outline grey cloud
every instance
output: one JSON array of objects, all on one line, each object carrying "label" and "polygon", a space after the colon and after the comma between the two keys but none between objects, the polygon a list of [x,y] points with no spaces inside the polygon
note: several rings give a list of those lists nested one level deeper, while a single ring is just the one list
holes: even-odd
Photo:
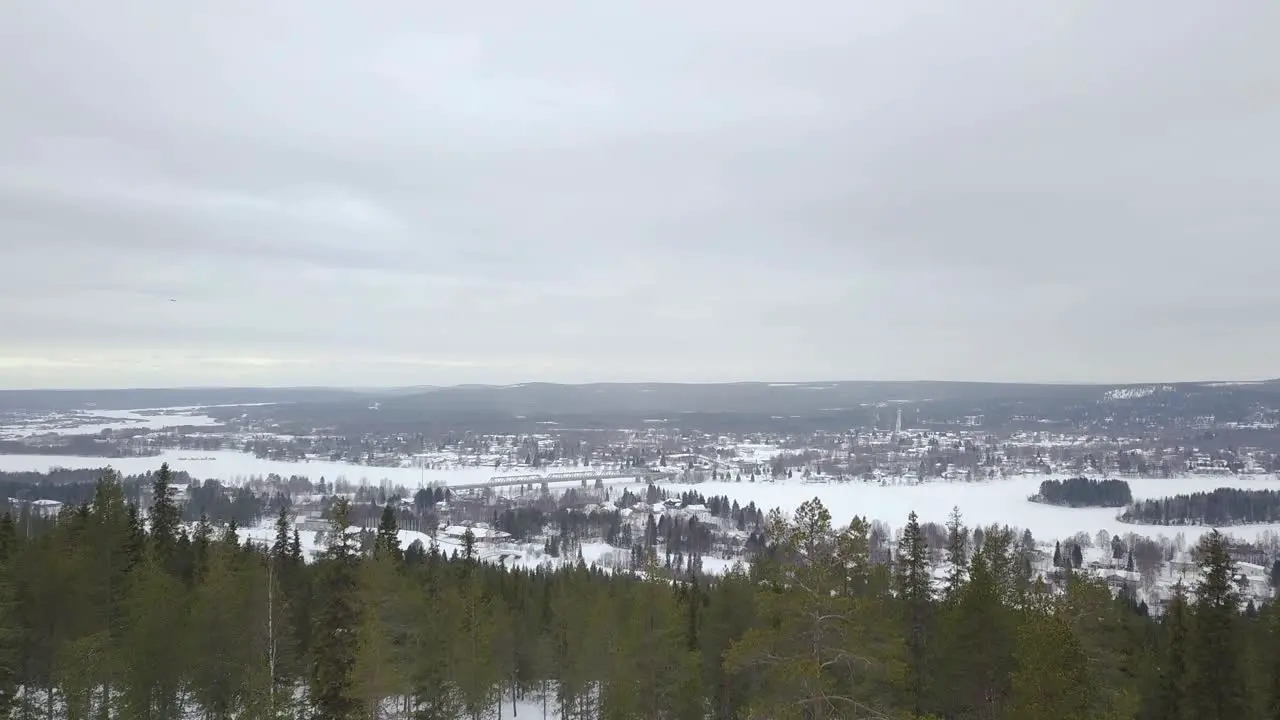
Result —
[{"label": "grey cloud", "polygon": [[69,7],[26,2],[4,9],[0,38],[0,385],[234,382],[429,383],[524,380],[901,378],[1130,380],[1273,375],[1280,297],[1271,278],[1280,227],[1274,200],[1280,185],[1280,75],[1276,75],[1280,9],[1267,2],[833,2],[501,2],[498,6],[235,0],[202,8],[75,1]]}]

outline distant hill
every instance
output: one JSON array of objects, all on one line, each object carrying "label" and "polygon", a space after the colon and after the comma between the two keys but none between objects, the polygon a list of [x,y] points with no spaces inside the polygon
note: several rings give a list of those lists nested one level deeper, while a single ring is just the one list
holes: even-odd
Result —
[{"label": "distant hill", "polygon": [[200,388],[0,392],[0,410],[24,409],[42,411],[85,408],[122,409],[187,405],[277,404],[249,410],[250,416],[297,428],[333,427],[346,432],[413,432],[467,430],[490,432],[530,431],[549,423],[585,428],[637,427],[657,423],[707,431],[736,431],[846,429],[858,426],[891,427],[900,408],[906,425],[940,427],[965,424],[995,429],[1087,430],[1107,434],[1163,428],[1195,427],[1211,416],[1215,422],[1251,422],[1260,417],[1274,418],[1280,403],[1280,381],[1103,385],[954,382],[876,382],[872,381],[692,383],[624,383],[425,386],[380,389],[294,388]]},{"label": "distant hill", "polygon": [[353,391],[329,388],[274,388],[244,387],[240,388],[188,388],[80,390],[0,390],[0,410],[10,411],[21,410],[40,412],[93,408],[111,410],[204,405],[219,405],[243,403],[333,401],[352,398],[356,395]]}]

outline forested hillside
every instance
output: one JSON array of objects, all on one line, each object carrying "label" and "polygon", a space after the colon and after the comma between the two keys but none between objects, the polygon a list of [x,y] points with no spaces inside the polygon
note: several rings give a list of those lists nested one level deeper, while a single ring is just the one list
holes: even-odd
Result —
[{"label": "forested hillside", "polygon": [[818,501],[768,521],[767,542],[747,575],[676,580],[607,574],[581,566],[558,572],[509,570],[476,562],[471,540],[456,558],[416,545],[401,549],[390,511],[366,550],[345,527],[344,502],[335,503],[328,548],[317,562],[304,564],[298,536],[282,521],[272,547],[243,547],[235,534],[200,524],[192,534],[183,532],[166,471],[155,474],[149,532],[113,477],[101,480],[92,499],[30,537],[0,517],[0,701],[15,718],[192,718],[443,719],[496,717],[497,707],[536,700],[550,717],[615,719],[790,718],[969,718],[1021,720],[1274,718],[1280,707],[1280,615],[1275,605],[1241,613],[1224,537],[1212,532],[1197,549],[1205,577],[1156,621],[1126,592],[1115,600],[1107,588],[1066,571],[1060,593],[1030,579],[1026,550],[1007,529],[986,528],[980,548],[966,547],[967,530],[953,523],[947,555],[952,562],[944,586],[935,590],[924,533],[911,515],[892,566],[871,562],[867,522],[838,526]]}]

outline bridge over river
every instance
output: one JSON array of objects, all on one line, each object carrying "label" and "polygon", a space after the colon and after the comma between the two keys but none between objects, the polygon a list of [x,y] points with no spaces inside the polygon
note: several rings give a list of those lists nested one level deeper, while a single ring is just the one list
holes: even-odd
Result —
[{"label": "bridge over river", "polygon": [[620,468],[612,470],[591,470],[554,473],[533,473],[517,475],[500,475],[492,477],[487,482],[450,485],[445,486],[451,491],[474,490],[499,487],[511,487],[572,482],[593,484],[597,481],[620,480],[631,480],[644,483],[675,479],[676,473],[643,468]]}]

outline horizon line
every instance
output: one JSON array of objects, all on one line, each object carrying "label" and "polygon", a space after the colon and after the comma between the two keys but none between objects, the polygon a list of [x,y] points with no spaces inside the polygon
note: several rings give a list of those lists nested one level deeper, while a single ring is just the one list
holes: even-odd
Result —
[{"label": "horizon line", "polygon": [[392,385],[212,385],[124,386],[0,388],[0,393],[34,392],[42,393],[156,391],[226,391],[243,390],[266,391],[301,390],[331,390],[353,392],[369,392],[411,390],[484,388],[497,389],[510,389],[533,385],[545,385],[566,387],[612,385],[666,385],[671,386],[764,385],[777,387],[830,384],[838,385],[859,384],[881,385],[900,384],[1036,386],[1076,387],[1228,384],[1261,384],[1280,382],[1280,378],[1260,378],[1254,379],[1164,380],[1111,382],[1107,381],[1017,381],[983,380],[756,380],[690,381],[613,380],[581,382],[565,382],[534,380],[511,383],[475,383]]}]

